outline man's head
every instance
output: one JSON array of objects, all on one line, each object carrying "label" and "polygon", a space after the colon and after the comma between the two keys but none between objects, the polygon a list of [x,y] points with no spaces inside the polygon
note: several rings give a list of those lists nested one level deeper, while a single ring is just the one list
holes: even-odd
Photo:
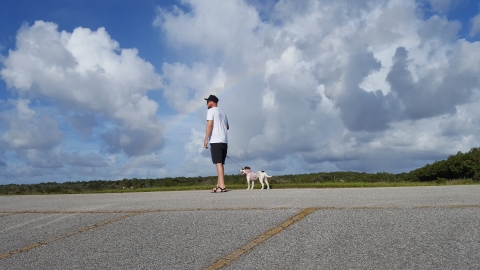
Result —
[{"label": "man's head", "polygon": [[204,99],[207,101],[207,105],[208,109],[213,108],[211,107],[216,107],[219,100],[215,95],[211,95],[207,98]]}]

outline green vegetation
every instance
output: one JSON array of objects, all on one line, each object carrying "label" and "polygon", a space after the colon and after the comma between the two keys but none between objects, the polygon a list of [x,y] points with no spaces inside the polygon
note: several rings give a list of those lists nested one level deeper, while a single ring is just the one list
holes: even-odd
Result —
[{"label": "green vegetation", "polygon": [[438,161],[418,169],[414,170],[407,174],[408,178],[405,180],[420,181],[431,181],[439,179],[453,179],[470,178],[474,180],[480,180],[480,148],[472,148],[469,152],[465,153],[459,152],[455,155],[450,156],[447,160]]},{"label": "green vegetation", "polygon": [[[276,176],[269,181],[271,188],[330,188],[353,187],[380,187],[446,185],[480,184],[480,148],[472,148],[468,153],[459,152],[445,160],[438,161],[407,173],[395,174],[383,172],[374,174],[354,172],[334,172]],[[64,194],[87,193],[136,192],[182,190],[203,190],[213,188],[216,183],[216,175],[207,177],[179,177],[173,178],[139,179],[135,178],[113,181],[101,180],[58,183],[54,182],[35,184],[19,184],[0,185],[0,195],[31,194]],[[226,175],[226,182],[229,189],[246,189],[245,175]],[[260,184],[256,183],[255,187],[259,188]]]}]

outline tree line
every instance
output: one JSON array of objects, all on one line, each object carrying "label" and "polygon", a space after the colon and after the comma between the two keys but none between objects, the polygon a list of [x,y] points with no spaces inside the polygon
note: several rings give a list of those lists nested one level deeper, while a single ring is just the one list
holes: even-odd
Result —
[{"label": "tree line", "polygon": [[477,181],[480,180],[480,148],[472,148],[469,152],[463,153],[459,151],[456,155],[451,155],[445,160],[437,161],[432,164],[428,164],[421,168],[416,169],[407,174],[407,180],[414,181],[430,181],[438,179],[454,179],[469,178]]},{"label": "tree line", "polygon": [[[480,148],[472,148],[470,151],[465,153],[459,152],[455,155],[451,155],[445,160],[437,161],[407,173],[394,174],[385,172],[376,173],[354,172],[324,172],[316,173],[275,176],[273,183],[286,184],[326,182],[404,182],[415,182],[438,181],[454,179],[472,179],[475,181],[480,181]],[[135,178],[131,179],[115,180],[100,180],[69,182],[58,183],[54,182],[50,182],[35,184],[16,184],[0,185],[0,194],[6,195],[21,194],[69,194],[78,193],[127,190],[169,187],[180,187],[185,186],[203,188],[214,186],[218,178],[214,176],[203,177],[199,176],[197,177],[154,178],[140,179]],[[245,176],[241,175],[226,175],[225,180],[230,185],[240,184],[245,184]]]}]

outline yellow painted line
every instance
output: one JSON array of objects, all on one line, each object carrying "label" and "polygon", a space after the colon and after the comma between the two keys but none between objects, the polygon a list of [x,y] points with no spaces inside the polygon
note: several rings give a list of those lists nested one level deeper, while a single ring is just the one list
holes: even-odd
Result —
[{"label": "yellow painted line", "polygon": [[220,269],[227,266],[231,264],[237,260],[245,253],[249,252],[258,245],[262,244],[271,237],[279,233],[290,226],[300,221],[310,214],[320,209],[321,208],[307,208],[294,215],[278,226],[268,230],[255,238],[248,243],[226,256],[219,259],[206,269],[209,270]]},{"label": "yellow painted line", "polygon": [[19,249],[2,254],[0,254],[0,260],[23,252],[28,251],[37,247],[51,243],[59,240],[65,238],[99,227],[112,223],[131,217],[141,214],[141,212],[135,212],[137,213],[132,213],[112,219],[104,221],[101,222],[78,230],[73,232],[46,240],[36,243],[30,245]]}]

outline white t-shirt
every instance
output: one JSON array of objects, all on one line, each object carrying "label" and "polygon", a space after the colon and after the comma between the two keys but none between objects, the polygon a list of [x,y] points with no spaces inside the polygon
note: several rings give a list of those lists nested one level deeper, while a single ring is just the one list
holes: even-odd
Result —
[{"label": "white t-shirt", "polygon": [[210,143],[228,143],[227,128],[228,120],[226,114],[221,110],[217,107],[214,107],[209,109],[208,108],[206,120],[213,120],[213,129],[211,135],[209,139]]}]

